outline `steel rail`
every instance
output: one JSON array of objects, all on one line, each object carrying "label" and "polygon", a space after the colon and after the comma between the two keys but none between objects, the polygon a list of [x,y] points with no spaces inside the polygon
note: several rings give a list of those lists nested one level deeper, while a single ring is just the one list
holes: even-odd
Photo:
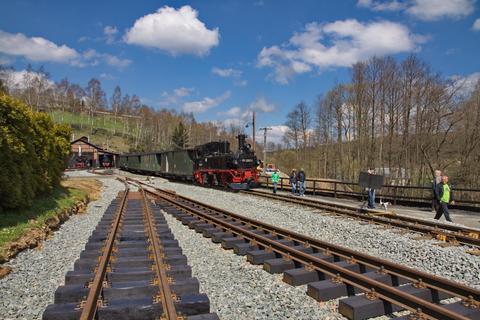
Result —
[{"label": "steel rail", "polygon": [[158,277],[159,283],[160,296],[164,314],[166,320],[177,320],[177,313],[171,289],[169,285],[169,280],[165,268],[165,263],[162,257],[163,246],[160,243],[158,234],[155,225],[155,220],[148,203],[144,189],[140,188],[142,196],[145,216],[145,219],[147,223],[148,231],[154,255],[153,255],[155,263],[155,269]]},{"label": "steel rail", "polygon": [[[293,231],[264,223],[260,221],[243,216],[179,195],[174,192],[153,187],[133,179],[129,179],[130,182],[136,183],[154,189],[167,195],[188,202],[193,206],[205,209],[213,213],[222,215],[226,218],[232,218],[254,227],[262,229],[267,232],[275,233],[285,238],[290,238],[295,241],[307,244],[318,250],[325,250],[345,259],[355,259],[360,263],[373,268],[385,270],[391,275],[408,279],[414,282],[420,280],[434,290],[442,291],[465,300],[471,297],[480,302],[480,291],[456,282],[394,263],[387,260],[375,257],[365,254],[340,246],[300,234]],[[149,193],[158,196],[155,192],[145,189]]]},{"label": "steel rail", "polygon": [[93,280],[86,300],[81,311],[80,320],[90,320],[94,319],[97,308],[98,307],[100,294],[102,290],[107,268],[109,262],[117,232],[125,210],[129,189],[127,185],[117,211],[115,220],[105,242],[104,248]]},{"label": "steel rail", "polygon": [[379,216],[370,214],[368,210],[360,209],[352,206],[341,204],[321,202],[317,200],[305,199],[296,199],[286,196],[268,194],[264,192],[254,191],[242,191],[242,193],[281,201],[298,204],[314,208],[328,210],[341,214],[368,221],[371,221],[377,224],[395,227],[413,232],[436,235],[440,238],[445,237],[445,240],[450,240],[457,241],[462,244],[476,247],[480,247],[480,231],[477,229],[437,223],[394,214],[378,211]]},{"label": "steel rail", "polygon": [[412,295],[378,281],[374,280],[330,262],[323,260],[304,252],[300,251],[271,239],[257,234],[238,226],[233,225],[225,220],[217,218],[181,203],[177,201],[170,195],[161,195],[157,193],[156,195],[162,199],[176,206],[184,209],[215,224],[231,231],[251,241],[255,241],[262,246],[278,253],[283,256],[287,256],[300,263],[311,267],[330,276],[339,278],[343,282],[358,288],[367,293],[375,293],[381,299],[416,313],[419,310],[430,319],[448,319],[467,320],[468,318],[458,314],[438,305],[416,297]]},{"label": "steel rail", "polygon": [[[373,268],[386,270],[390,274],[411,280],[412,282],[421,280],[432,289],[442,291],[463,299],[468,299],[472,296],[476,301],[480,301],[480,291],[456,282],[397,264],[384,259],[377,258],[366,254],[310,237],[285,229],[264,223],[260,221],[243,216],[179,195],[174,192],[153,187],[133,179],[129,179],[130,182],[140,184],[172,197],[188,202],[193,206],[205,209],[213,213],[220,214],[227,218],[233,218],[244,223],[264,230],[268,232],[273,232],[285,238],[289,238],[301,243],[307,243],[318,250],[325,250],[346,259],[354,258],[360,263]],[[159,195],[145,188],[145,191],[157,196]]]},{"label": "steel rail", "polygon": [[[149,193],[167,201],[174,205],[187,211],[194,212],[197,216],[201,216],[203,220],[211,221],[221,226],[221,228],[229,230],[248,239],[258,241],[259,235],[250,233],[241,227],[236,226],[221,219],[213,217],[209,214],[201,212],[187,205],[177,202],[180,200],[188,201],[194,206],[207,208],[210,211],[215,211],[226,218],[233,218],[243,222],[247,225],[256,226],[270,232],[274,232],[285,237],[289,237],[299,242],[307,243],[313,247],[320,248],[323,250],[328,250],[332,253],[347,258],[354,258],[359,263],[375,267],[395,276],[406,278],[415,282],[420,281],[433,290],[438,290],[447,293],[465,300],[473,300],[477,305],[480,298],[480,291],[455,282],[406,267],[381,259],[353,251],[349,249],[327,243],[286,230],[262,223],[258,221],[240,216],[212,206],[201,204],[198,202],[171,192],[164,192],[164,196],[157,192],[145,189]],[[264,248],[269,248],[272,240],[265,238],[263,244]],[[298,261],[303,264],[308,264],[314,261],[300,261],[300,257]],[[402,304],[402,307],[411,308]],[[279,254],[286,256],[285,252]],[[384,298],[389,301],[394,303],[386,298]],[[349,283],[354,286],[355,284]]]}]

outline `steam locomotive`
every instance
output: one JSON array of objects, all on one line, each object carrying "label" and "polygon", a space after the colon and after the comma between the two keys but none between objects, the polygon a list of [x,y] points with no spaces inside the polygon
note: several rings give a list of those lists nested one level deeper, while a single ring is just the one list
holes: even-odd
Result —
[{"label": "steam locomotive", "polygon": [[236,190],[248,189],[257,186],[259,177],[257,168],[260,163],[252,149],[250,144],[246,143],[246,135],[242,134],[237,136],[239,148],[236,152],[231,151],[229,141],[212,142],[188,149],[149,153],[127,154],[120,155],[119,160],[119,167],[123,170],[143,174],[153,175],[175,180],[191,181],[194,183],[205,186],[220,186]]}]

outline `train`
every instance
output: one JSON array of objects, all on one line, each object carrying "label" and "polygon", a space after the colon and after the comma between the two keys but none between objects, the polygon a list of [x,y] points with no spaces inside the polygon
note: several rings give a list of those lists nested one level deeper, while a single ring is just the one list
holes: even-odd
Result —
[{"label": "train", "polygon": [[188,181],[203,186],[215,186],[227,188],[234,190],[245,190],[259,186],[259,169],[260,161],[254,153],[250,144],[246,143],[246,135],[241,134],[237,136],[238,142],[238,150],[234,152],[230,147],[230,142],[226,141],[211,142],[191,148],[167,151],[125,154],[120,154],[118,166],[123,170],[136,173],[162,177],[174,180]]}]

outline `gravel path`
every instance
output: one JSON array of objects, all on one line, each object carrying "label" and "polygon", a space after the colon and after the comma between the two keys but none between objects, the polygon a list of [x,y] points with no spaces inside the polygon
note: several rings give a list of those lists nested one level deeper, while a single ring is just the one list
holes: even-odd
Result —
[{"label": "gravel path", "polygon": [[174,190],[180,194],[239,214],[288,229],[319,239],[327,241],[372,255],[393,261],[420,270],[464,283],[480,289],[480,257],[467,254],[463,247],[454,247],[442,248],[436,245],[434,240],[412,240],[412,234],[399,235],[375,225],[363,225],[353,220],[318,214],[319,211],[260,198],[246,195],[230,193],[182,184],[167,182],[155,181],[158,187]]},{"label": "gravel path", "polygon": [[104,182],[101,199],[89,203],[86,213],[72,216],[61,227],[54,235],[52,239],[45,241],[41,250],[32,249],[20,253],[17,257],[6,264],[14,269],[12,273],[0,281],[0,318],[5,320],[12,319],[41,319],[42,314],[47,305],[53,303],[55,289],[64,283],[65,273],[73,268],[73,264],[83,249],[88,238],[100,219],[109,204],[125,186],[120,182],[112,179]]},{"label": "gravel path", "polygon": [[166,220],[188,259],[189,264],[192,268],[193,273],[200,281],[200,291],[207,294],[211,303],[211,311],[217,313],[222,320],[254,319],[303,319],[307,320],[320,319],[346,319],[337,313],[337,301],[333,300],[325,303],[319,303],[305,295],[306,286],[293,287],[282,282],[282,275],[272,275],[264,271],[261,266],[255,266],[247,263],[245,258],[236,255],[229,251],[224,250],[217,244],[212,243],[209,239],[205,238],[200,234],[194,232],[166,213]]}]

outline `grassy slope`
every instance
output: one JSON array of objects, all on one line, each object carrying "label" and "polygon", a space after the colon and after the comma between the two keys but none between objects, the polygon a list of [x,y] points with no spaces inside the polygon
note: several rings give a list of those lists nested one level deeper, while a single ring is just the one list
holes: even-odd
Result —
[{"label": "grassy slope", "polygon": [[[55,216],[64,210],[71,207],[76,202],[82,199],[91,192],[95,191],[95,187],[93,184],[89,185],[83,185],[79,188],[73,187],[67,184],[64,186],[60,186],[54,190],[52,194],[38,197],[34,202],[33,207],[11,211],[6,211],[1,214],[0,225],[0,252],[7,243],[16,240],[33,228],[37,228],[43,226],[48,218]],[[97,182],[91,181],[91,183],[97,184]]]},{"label": "grassy slope", "polygon": [[65,123],[71,125],[76,138],[80,138],[82,136],[90,136],[91,142],[100,146],[108,145],[108,149],[119,152],[129,152],[129,146],[128,137],[122,137],[122,132],[124,125],[124,119],[118,118],[116,122],[113,117],[106,115],[98,115],[94,118],[93,129],[93,133],[90,129],[90,125],[88,121],[88,116],[84,114],[79,114],[59,111],[55,111],[50,113],[54,121],[60,123]]}]

